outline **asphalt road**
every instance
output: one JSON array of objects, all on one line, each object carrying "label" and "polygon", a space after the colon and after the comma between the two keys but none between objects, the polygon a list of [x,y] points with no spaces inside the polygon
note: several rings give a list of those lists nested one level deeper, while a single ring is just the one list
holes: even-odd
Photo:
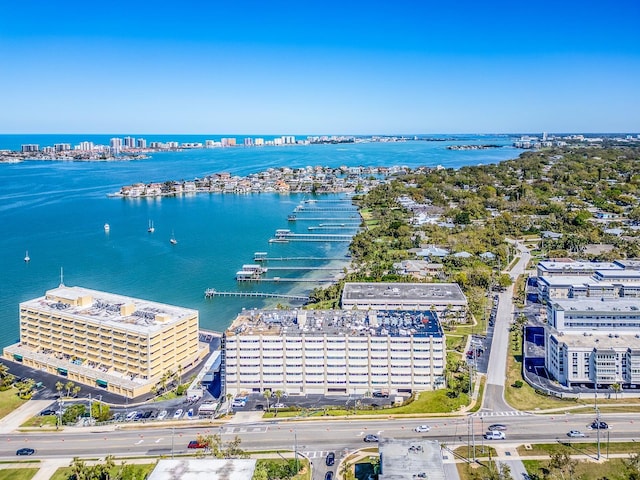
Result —
[{"label": "asphalt road", "polygon": [[[501,444],[544,443],[560,441],[574,443],[585,442],[583,438],[571,439],[566,435],[569,430],[579,430],[588,435],[592,442],[596,437],[596,432],[589,429],[589,425],[594,419],[593,415],[560,414],[556,415],[474,416],[433,420],[411,419],[306,421],[302,422],[263,422],[179,428],[157,428],[146,430],[125,430],[103,431],[88,428],[58,433],[27,433],[0,435],[0,456],[3,460],[14,459],[16,450],[23,447],[36,448],[36,458],[69,457],[70,451],[75,456],[103,457],[109,454],[118,456],[141,455],[155,456],[188,453],[187,443],[201,435],[220,433],[224,442],[239,436],[245,449],[254,450],[293,449],[297,442],[297,450],[319,460],[329,451],[340,453],[346,450],[353,450],[364,446],[363,437],[371,433],[384,437],[437,439],[449,446],[471,442],[472,437],[476,444],[497,442]],[[640,440],[640,434],[634,421],[638,416],[630,414],[611,414],[602,417],[611,426],[611,430],[601,430],[600,441]],[[507,425],[506,440],[498,441],[484,440],[481,435],[493,422]],[[430,433],[416,433],[413,429],[422,424],[431,425]]]},{"label": "asphalt road", "polygon": [[[509,346],[509,331],[513,315],[513,295],[514,285],[512,284],[507,290],[499,294],[499,301],[494,328],[487,372],[487,381],[482,406],[482,411],[504,412],[515,410],[504,401],[506,362]],[[530,259],[530,254],[524,246],[516,242],[516,246],[520,252],[520,257],[509,273],[514,279],[523,274]]]}]

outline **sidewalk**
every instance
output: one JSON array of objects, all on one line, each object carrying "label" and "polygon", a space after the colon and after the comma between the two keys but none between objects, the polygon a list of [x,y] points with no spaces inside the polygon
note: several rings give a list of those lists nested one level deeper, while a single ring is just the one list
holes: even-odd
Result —
[{"label": "sidewalk", "polygon": [[51,400],[29,400],[11,413],[0,419],[0,433],[5,434],[10,433],[18,429],[24,422],[37,415],[44,409],[51,404]]}]

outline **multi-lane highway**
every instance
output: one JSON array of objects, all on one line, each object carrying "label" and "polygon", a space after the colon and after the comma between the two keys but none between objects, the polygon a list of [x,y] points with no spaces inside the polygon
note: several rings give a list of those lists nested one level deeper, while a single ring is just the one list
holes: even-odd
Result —
[{"label": "multi-lane highway", "polygon": [[[295,441],[299,452],[352,450],[364,446],[363,437],[371,433],[385,437],[402,438],[423,438],[437,439],[448,445],[465,444],[472,440],[474,434],[476,445],[482,442],[482,434],[493,422],[507,425],[506,439],[498,442],[502,444],[541,443],[561,441],[584,442],[584,438],[571,439],[567,437],[568,430],[580,430],[588,436],[586,440],[595,441],[596,433],[588,428],[594,417],[588,414],[575,415],[563,413],[556,415],[539,415],[523,414],[461,417],[432,420],[413,419],[302,421],[268,422],[183,428],[157,428],[141,430],[101,430],[89,428],[57,433],[16,433],[8,435],[0,435],[0,457],[14,458],[17,448],[28,447],[36,449],[38,457],[69,457],[71,451],[74,456],[85,456],[102,457],[109,454],[120,456],[137,455],[168,455],[185,453],[190,440],[196,439],[198,435],[221,434],[223,441],[232,440],[237,434],[242,440],[242,447],[249,450],[293,449]],[[631,414],[616,414],[603,417],[612,428],[601,431],[600,440],[622,441],[640,440],[637,417]],[[432,428],[428,433],[416,433],[413,428],[424,423]]]}]

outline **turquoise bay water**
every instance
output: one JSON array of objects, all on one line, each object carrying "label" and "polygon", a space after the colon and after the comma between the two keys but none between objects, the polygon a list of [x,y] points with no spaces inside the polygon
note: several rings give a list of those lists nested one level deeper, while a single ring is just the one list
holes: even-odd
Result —
[{"label": "turquoise bay water", "polygon": [[[287,216],[304,197],[300,195],[259,194],[240,195],[203,194],[173,198],[128,200],[106,197],[126,183],[189,179],[223,171],[243,175],[272,167],[391,165],[459,167],[465,165],[496,162],[518,156],[508,137],[466,137],[454,142],[422,142],[355,144],[197,150],[154,154],[150,160],[90,163],[84,162],[30,161],[17,164],[0,164],[0,271],[4,277],[0,285],[0,347],[18,341],[18,303],[41,295],[60,284],[60,268],[64,267],[64,283],[178,305],[199,310],[201,327],[222,331],[242,308],[258,308],[278,301],[244,298],[204,299],[204,290],[209,287],[221,290],[247,290],[282,293],[307,293],[314,285],[307,283],[268,283],[236,285],[235,273],[244,264],[253,263],[253,252],[264,251],[274,257],[310,256],[345,257],[347,243],[298,242],[272,244],[268,242],[277,228],[288,228],[304,234],[315,222],[287,223]],[[38,143],[42,146],[60,142],[78,143],[82,139],[106,144],[111,136],[76,136],[0,135],[0,148],[19,149],[20,143]],[[447,144],[496,143],[506,147],[482,151],[446,151]],[[151,140],[201,141],[212,137],[145,136]],[[310,276],[306,272],[279,272],[280,277]],[[154,234],[147,233],[149,219],[154,221]],[[174,247],[168,242],[173,231],[178,242]],[[343,264],[328,260],[314,265]],[[28,264],[23,261],[27,249],[31,258]],[[111,226],[108,235],[103,229],[105,222]],[[326,278],[330,273],[324,272],[316,275]]]}]

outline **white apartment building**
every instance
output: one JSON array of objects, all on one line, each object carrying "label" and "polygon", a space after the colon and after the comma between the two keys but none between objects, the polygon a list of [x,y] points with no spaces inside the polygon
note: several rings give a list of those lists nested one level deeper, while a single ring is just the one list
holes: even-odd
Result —
[{"label": "white apartment building", "polygon": [[222,383],[223,391],[229,393],[273,391],[280,390],[290,395],[311,394],[363,394],[367,392],[384,391],[394,394],[445,388],[446,347],[444,335],[436,315],[429,311],[373,311],[311,310],[254,310],[241,313],[227,330],[223,338]]},{"label": "white apartment building", "polygon": [[458,284],[454,283],[345,283],[340,305],[345,310],[357,309],[362,310],[402,310],[431,311],[436,312],[441,320],[463,322],[466,318],[468,302]]},{"label": "white apartment building", "polygon": [[575,261],[567,259],[565,260],[550,260],[540,261],[537,266],[537,277],[565,276],[592,276],[596,271],[613,270],[622,270],[625,268],[616,262],[597,262]]},{"label": "white apartment building", "polygon": [[548,323],[545,338],[545,367],[550,375],[562,384],[567,386],[584,384],[608,387],[615,383],[625,386],[640,384],[640,307],[637,300],[617,298],[615,299],[562,299],[549,302],[547,306]]}]

